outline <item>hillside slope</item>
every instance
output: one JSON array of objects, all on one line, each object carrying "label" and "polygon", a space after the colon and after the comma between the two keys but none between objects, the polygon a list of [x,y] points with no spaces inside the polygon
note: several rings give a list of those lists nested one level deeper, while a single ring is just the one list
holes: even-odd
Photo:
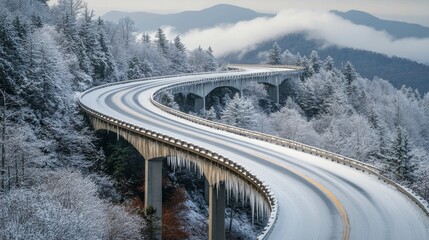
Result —
[{"label": "hillside slope", "polygon": [[337,15],[358,25],[364,25],[375,29],[380,31],[384,31],[388,33],[393,37],[397,39],[404,38],[429,38],[429,28],[416,24],[409,23],[397,21],[386,20],[378,18],[372,15],[365,12],[355,10],[351,10],[346,12],[341,12],[335,10],[331,12]]},{"label": "hillside slope", "polygon": [[[373,52],[349,48],[341,48],[333,46],[325,47],[324,41],[308,40],[304,33],[286,35],[276,41],[283,50],[287,49],[291,52],[295,54],[299,52],[302,55],[309,55],[313,49],[317,50],[321,58],[323,59],[330,55],[336,60],[336,65],[338,66],[348,61],[352,62],[355,67],[360,74],[365,77],[371,79],[376,76],[387,80],[392,83],[395,87],[399,88],[403,85],[418,89],[422,93],[429,91],[429,66],[405,59],[396,57],[389,57],[385,55]],[[231,53],[221,60],[231,63],[258,63],[266,59],[259,53],[270,50],[274,41],[268,41],[258,45],[257,47],[244,54]]]}]

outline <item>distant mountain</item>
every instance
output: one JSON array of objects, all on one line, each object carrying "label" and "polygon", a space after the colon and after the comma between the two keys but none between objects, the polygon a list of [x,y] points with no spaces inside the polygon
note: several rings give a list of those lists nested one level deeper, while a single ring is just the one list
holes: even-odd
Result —
[{"label": "distant mountain", "polygon": [[259,13],[249,9],[225,4],[221,4],[199,11],[189,11],[173,14],[158,14],[142,12],[129,13],[125,12],[113,11],[109,12],[102,16],[103,19],[115,22],[124,17],[130,17],[135,23],[136,28],[141,32],[146,32],[156,30],[158,27],[167,25],[175,27],[176,31],[183,33],[189,30],[198,28],[201,29],[208,28],[224,24],[233,24],[240,21],[251,20],[260,17],[271,17],[275,15]]},{"label": "distant mountain", "polygon": [[[347,61],[351,62],[362,76],[371,79],[376,76],[387,80],[392,83],[395,87],[399,88],[403,85],[417,89],[422,93],[429,92],[429,66],[412,61],[407,59],[395,57],[389,57],[385,55],[373,52],[348,48],[340,48],[333,46],[327,47],[323,41],[307,40],[305,33],[297,33],[288,35],[278,39],[277,42],[283,51],[287,49],[291,52],[295,54],[299,52],[302,55],[309,55],[313,49],[317,50],[322,60],[329,56],[333,57],[337,66],[339,66]],[[273,41],[268,41],[258,45],[250,51],[244,54],[232,53],[221,59],[228,63],[259,63],[265,60],[261,58],[261,52],[268,51],[272,48]]]},{"label": "distant mountain", "polygon": [[381,19],[374,16],[365,12],[353,10],[346,12],[341,12],[335,10],[331,12],[337,15],[358,25],[364,25],[375,29],[381,31],[385,31],[395,38],[397,39],[404,38],[412,37],[419,38],[429,38],[429,28],[416,24],[412,24],[403,22],[386,20]]}]

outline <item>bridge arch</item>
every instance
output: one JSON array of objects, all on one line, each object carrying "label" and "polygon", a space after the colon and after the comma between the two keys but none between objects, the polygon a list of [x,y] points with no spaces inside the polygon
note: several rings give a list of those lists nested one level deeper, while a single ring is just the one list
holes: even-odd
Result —
[{"label": "bridge arch", "polygon": [[263,84],[268,94],[268,97],[272,102],[279,103],[279,98],[280,94],[279,92],[279,88],[278,86],[271,83],[263,82],[258,82],[259,84]]},{"label": "bridge arch", "polygon": [[179,92],[179,93],[174,94],[174,98],[177,103],[179,104],[180,108],[180,110],[187,113],[192,112],[198,113],[199,112],[204,109],[205,103],[205,98],[196,94],[192,93],[183,93]]},{"label": "bridge arch", "polygon": [[220,87],[213,88],[205,97],[206,105],[206,109],[210,109],[213,105],[215,107],[218,105],[224,106],[226,104],[225,100],[226,101],[225,97],[227,96],[231,99],[237,94],[242,95],[242,90],[231,86],[218,86]]}]

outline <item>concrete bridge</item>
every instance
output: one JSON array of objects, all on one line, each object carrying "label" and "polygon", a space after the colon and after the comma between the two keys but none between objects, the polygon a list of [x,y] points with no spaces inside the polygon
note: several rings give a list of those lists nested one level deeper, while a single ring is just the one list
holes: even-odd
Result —
[{"label": "concrete bridge", "polygon": [[[267,229],[257,238],[264,239],[268,235],[275,220],[277,212],[277,202],[267,186],[253,174],[237,163],[219,154],[190,143],[130,123],[94,110],[80,100],[79,103],[81,107],[87,114],[91,123],[95,130],[104,130],[115,133],[130,143],[145,158],[145,207],[154,207],[157,217],[162,218],[162,171],[163,163],[167,163],[172,167],[185,167],[194,171],[205,179],[205,197],[209,205],[209,226],[208,239],[213,240],[225,239],[225,204],[226,196],[235,196],[240,199],[246,199],[250,205],[257,218],[267,220]],[[285,79],[298,76],[297,72],[288,75],[279,70],[276,74],[270,73],[241,74],[239,78],[236,72],[231,76],[212,77],[204,78],[198,81],[193,81],[190,87],[188,82],[177,84],[173,84],[152,95],[153,99],[160,99],[164,92],[170,90],[183,93],[198,93],[198,91],[210,91],[217,87],[228,86],[234,86],[242,90],[251,81],[257,81],[278,86]],[[94,88],[82,94],[82,99],[101,88],[110,88],[108,85]],[[165,107],[154,100],[153,104],[161,108]],[[110,84],[114,88],[118,84]],[[161,239],[160,231],[157,238]]]},{"label": "concrete bridge", "polygon": [[[195,97],[194,111],[198,112],[203,109],[206,109],[206,98],[215,89],[223,87],[228,87],[234,89],[243,97],[243,90],[253,82],[259,83],[264,85],[267,91],[270,100],[278,104],[280,100],[279,86],[285,81],[292,79],[300,78],[301,72],[298,68],[295,70],[290,69],[288,65],[289,71],[278,71],[267,74],[256,74],[237,77],[237,76],[214,77],[210,77],[201,81],[184,84],[170,88],[172,94],[182,94],[185,96],[192,93]],[[241,67],[246,67],[246,65],[231,65],[229,69],[238,69]],[[278,66],[278,68],[285,67],[287,66]],[[265,66],[261,65],[259,67],[263,68]]]},{"label": "concrete bridge", "polygon": [[[201,102],[196,107],[204,108],[204,98],[215,88],[226,86],[242,91],[250,80],[278,88],[282,81],[299,76],[299,71],[292,69],[274,69],[270,67],[247,67],[242,71],[183,75],[144,79],[110,84],[94,88],[80,95],[79,104],[88,116],[95,129],[111,131],[127,140],[144,156],[146,163],[145,186],[145,207],[153,206],[159,215],[162,211],[161,178],[161,167],[165,160],[172,167],[183,166],[195,171],[206,178],[209,202],[209,239],[224,239],[224,219],[225,195],[234,195],[247,200],[256,215],[267,216],[267,224],[258,239],[350,239],[429,239],[429,205],[412,192],[383,176],[375,167],[340,155],[288,140],[212,122],[188,115],[162,105],[158,102],[166,90],[175,93],[192,93],[201,97]],[[278,100],[278,91],[271,90],[271,98]],[[281,203],[282,212],[277,211]]]}]

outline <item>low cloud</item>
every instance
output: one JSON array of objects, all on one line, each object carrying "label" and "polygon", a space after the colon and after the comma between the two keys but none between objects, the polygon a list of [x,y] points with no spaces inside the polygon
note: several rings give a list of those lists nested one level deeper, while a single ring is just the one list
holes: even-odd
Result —
[{"label": "low cloud", "polygon": [[[190,48],[195,48],[200,45],[204,47],[212,46],[217,56],[221,56],[234,51],[245,51],[264,41],[277,39],[287,34],[304,31],[308,33],[308,37],[314,39],[324,39],[330,44],[336,45],[340,47],[348,47],[367,50],[382,53],[390,56],[394,55],[400,57],[408,58],[420,62],[425,63],[429,63],[429,38],[423,39],[410,38],[395,40],[385,32],[375,30],[371,28],[354,24],[326,11],[302,10],[282,10],[275,17],[269,18],[259,18],[249,21],[244,21],[231,25],[221,26],[203,30],[195,29],[181,35],[183,42]],[[167,33],[171,39],[175,33],[172,29],[168,29]]]}]

